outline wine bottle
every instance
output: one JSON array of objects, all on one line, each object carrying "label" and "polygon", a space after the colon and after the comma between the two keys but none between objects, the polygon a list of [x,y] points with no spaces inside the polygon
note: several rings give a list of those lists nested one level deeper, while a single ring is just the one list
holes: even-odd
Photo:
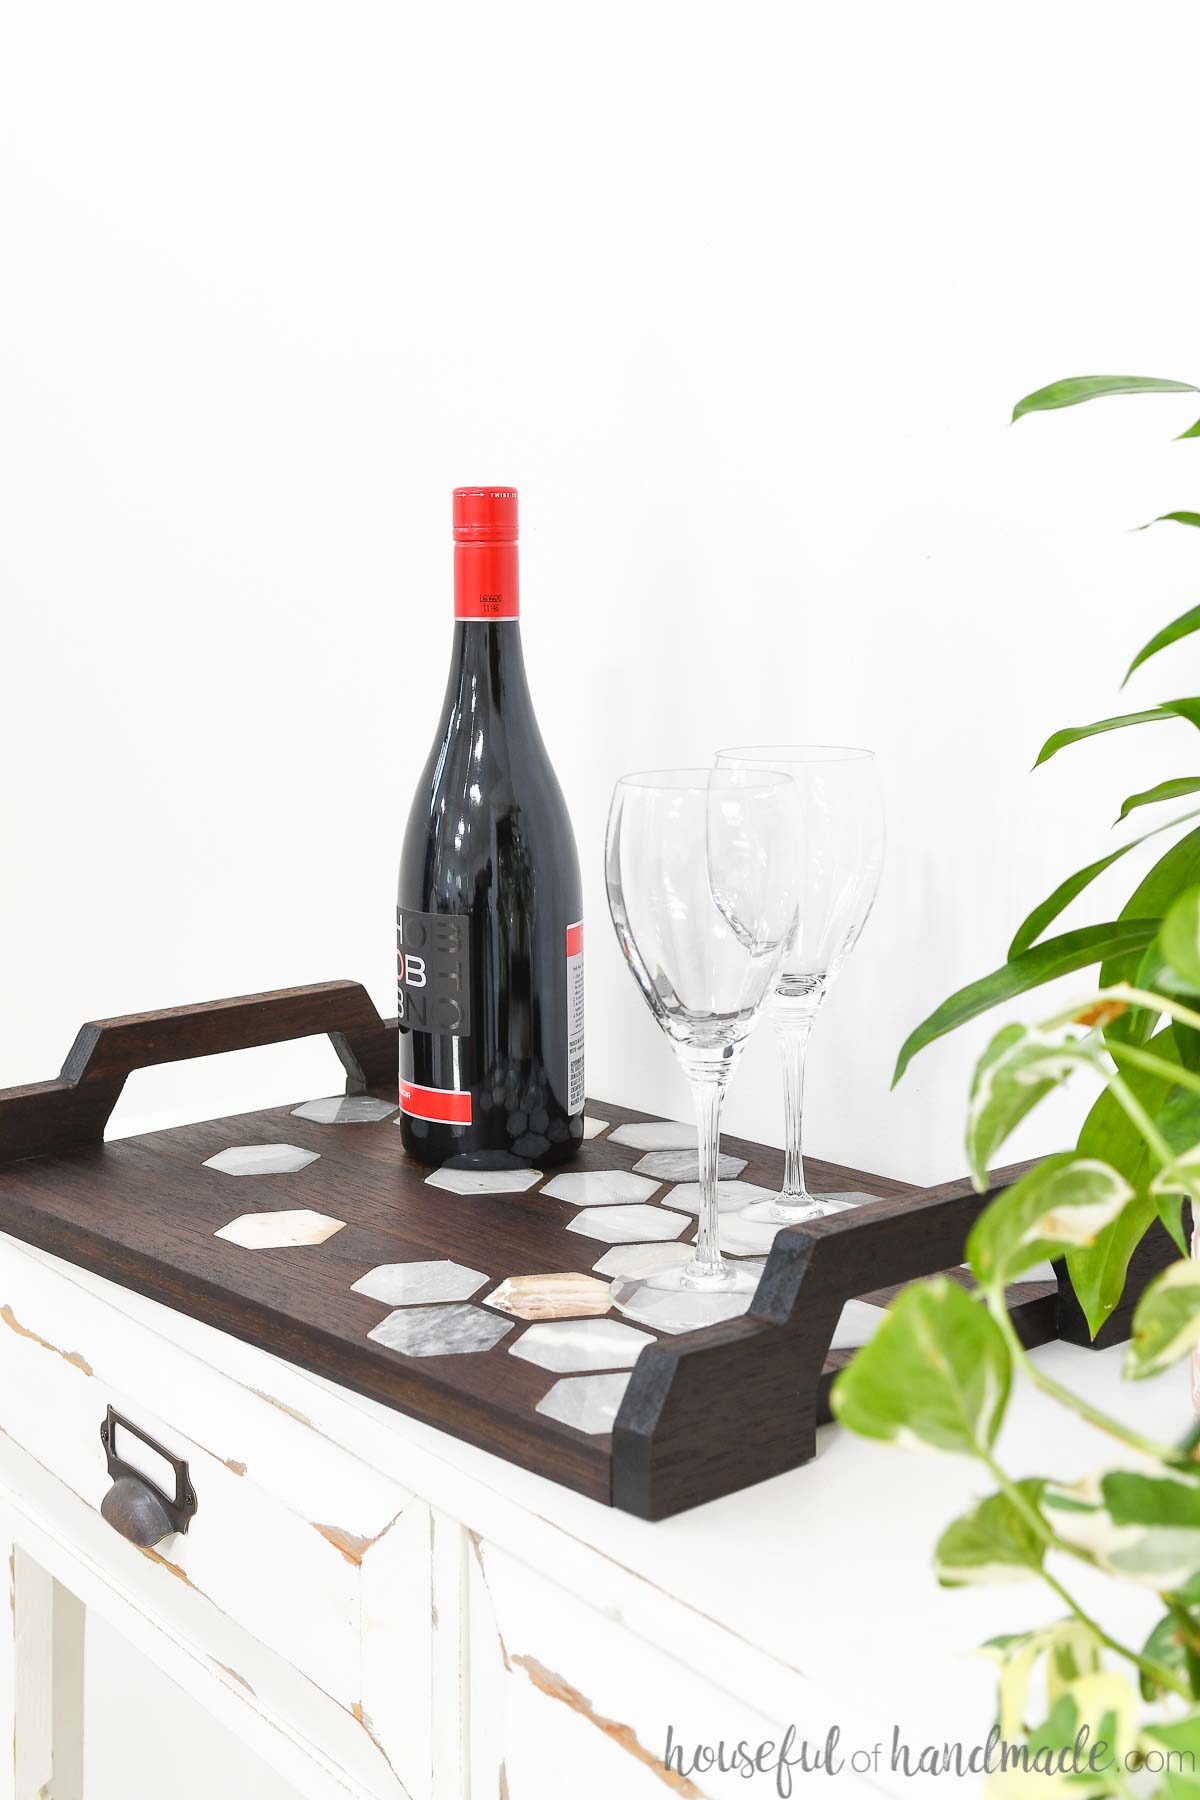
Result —
[{"label": "wine bottle", "polygon": [[453,498],[455,625],[449,680],[434,743],[411,808],[402,850],[397,906],[401,1132],[406,1151],[425,1162],[479,1168],[555,1163],[574,1154],[583,1135],[583,929],[579,865],[569,817],[536,722],[526,678],[520,639],[516,491],[507,487],[456,488]]}]

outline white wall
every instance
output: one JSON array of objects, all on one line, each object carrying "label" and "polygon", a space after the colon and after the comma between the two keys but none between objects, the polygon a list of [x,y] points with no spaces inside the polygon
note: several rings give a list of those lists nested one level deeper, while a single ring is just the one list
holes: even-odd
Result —
[{"label": "white wall", "polygon": [[[0,579],[5,677],[0,705],[0,1082],[51,1074],[82,1019],[350,973],[390,1011],[392,887],[400,830],[436,715],[449,639],[449,488],[500,479],[521,487],[527,652],[543,726],[572,806],[588,881],[590,1091],[648,1108],[682,1108],[680,1081],[619,960],[605,917],[599,857],[608,792],[623,768],[707,758],[715,744],[764,735],[874,743],[887,769],[892,847],[882,901],[820,1029],[810,1087],[810,1143],[828,1155],[923,1180],[956,1174],[968,1056],[990,1025],[928,1054],[891,1098],[887,1074],[904,1031],[947,989],[999,960],[1018,917],[1063,874],[1101,852],[1123,794],[1197,764],[1183,724],[1110,739],[1025,774],[1048,729],[1109,710],[1124,660],[1158,623],[1197,599],[1189,532],[1127,530],[1167,506],[1196,505],[1199,445],[1168,442],[1192,418],[1186,402],[1123,403],[1006,428],[1014,398],[1060,374],[1109,369],[1197,378],[1193,8],[1184,4],[856,4],[420,6],[349,0],[40,0],[0,18]],[[330,1089],[332,1057],[312,1045],[139,1077],[128,1105],[196,1116]],[[753,1045],[729,1122],[777,1139],[778,1094],[767,1041]],[[1139,701],[1188,690],[1185,652],[1136,679]],[[1032,1148],[1067,1137],[1068,1104],[1026,1134]]]}]

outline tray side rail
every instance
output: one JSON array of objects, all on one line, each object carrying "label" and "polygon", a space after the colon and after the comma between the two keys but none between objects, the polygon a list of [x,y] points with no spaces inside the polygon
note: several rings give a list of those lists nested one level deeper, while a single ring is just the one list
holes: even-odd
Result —
[{"label": "tray side rail", "polygon": [[346,1092],[396,1088],[398,1064],[397,1022],[383,1020],[362,984],[340,980],[91,1022],[81,1026],[57,1079],[0,1091],[0,1162],[99,1145],[128,1075],[140,1068],[319,1035],[328,1035],[347,1074]]}]

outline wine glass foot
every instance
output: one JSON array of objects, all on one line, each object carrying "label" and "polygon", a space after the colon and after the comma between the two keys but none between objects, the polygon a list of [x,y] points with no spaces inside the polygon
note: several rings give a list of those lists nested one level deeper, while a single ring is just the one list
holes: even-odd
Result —
[{"label": "wine glass foot", "polygon": [[629,1318],[669,1332],[687,1331],[739,1317],[749,1309],[763,1268],[762,1262],[726,1264],[724,1277],[703,1285],[687,1278],[687,1265],[658,1269],[644,1275],[628,1277],[615,1282],[610,1290],[614,1307]]},{"label": "wine glass foot", "polygon": [[748,1221],[776,1223],[781,1226],[800,1223],[828,1216],[844,1209],[844,1202],[829,1200],[807,1194],[793,1198],[781,1194],[770,1199],[753,1202],[743,1209],[738,1216]]}]

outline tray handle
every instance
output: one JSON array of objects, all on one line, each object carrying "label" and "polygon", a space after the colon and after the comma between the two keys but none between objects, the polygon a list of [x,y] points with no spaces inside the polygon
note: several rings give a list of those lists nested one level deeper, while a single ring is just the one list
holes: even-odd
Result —
[{"label": "tray handle", "polygon": [[347,1073],[347,1092],[394,1087],[397,1079],[397,1022],[384,1022],[362,984],[342,980],[92,1022],[81,1027],[56,1080],[0,1091],[0,1160],[54,1153],[99,1143],[128,1076],[135,1069],[322,1034],[328,1035]]}]

